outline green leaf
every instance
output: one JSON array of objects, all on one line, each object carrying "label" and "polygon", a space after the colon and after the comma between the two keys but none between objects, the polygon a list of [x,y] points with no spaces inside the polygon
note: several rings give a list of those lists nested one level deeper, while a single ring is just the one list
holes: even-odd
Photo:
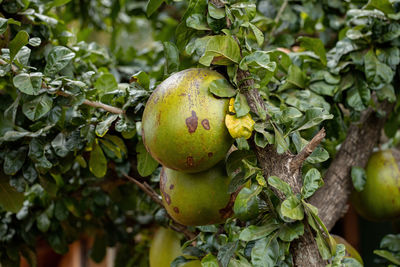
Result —
[{"label": "green leaf", "polygon": [[317,190],[324,185],[320,172],[316,169],[315,168],[311,168],[306,174],[303,179],[303,185],[301,191],[302,196],[304,199],[308,198],[314,194],[316,190]]},{"label": "green leaf", "polygon": [[251,251],[251,260],[252,266],[256,267],[275,266],[278,260],[279,256],[279,244],[277,240],[274,236],[269,237],[263,238],[257,241]]},{"label": "green leaf", "polygon": [[239,239],[246,242],[259,239],[268,236],[273,232],[279,229],[280,225],[274,220],[270,220],[265,223],[265,224],[260,226],[252,225],[249,226],[243,230],[242,231],[239,236]]},{"label": "green leaf", "polygon": [[400,257],[392,252],[385,250],[375,250],[372,252],[377,255],[386,259],[392,263],[398,265],[400,265]]},{"label": "green leaf", "polygon": [[38,95],[40,90],[41,90],[42,84],[42,77],[43,77],[42,73],[38,72],[34,73],[30,73],[30,74],[26,73],[22,73],[18,75],[13,78],[13,82],[14,86],[20,90],[22,92],[29,95]]},{"label": "green leaf", "polygon": [[351,170],[351,175],[354,188],[359,192],[363,191],[366,182],[366,178],[367,179],[365,170],[361,167],[353,166]]},{"label": "green leaf", "polygon": [[239,93],[236,96],[234,104],[234,108],[236,113],[236,116],[239,118],[244,116],[249,113],[250,109],[246,98],[243,94]]},{"label": "green leaf", "polygon": [[219,248],[217,258],[223,267],[227,267],[236,250],[238,246],[238,241],[234,242],[231,242]]},{"label": "green leaf", "polygon": [[137,158],[137,169],[139,173],[142,177],[145,177],[151,175],[155,170],[158,167],[159,163],[155,160],[152,157],[147,151],[142,141],[139,141],[136,146]]},{"label": "green leaf", "polygon": [[114,76],[115,75],[113,75],[109,73],[104,73],[106,74],[102,74],[96,81],[94,85],[95,88],[97,89],[99,94],[102,94],[113,91],[118,89],[118,84]]},{"label": "green leaf", "polygon": [[255,24],[249,23],[250,27],[252,30],[256,38],[257,43],[261,48],[264,42],[264,36],[263,32],[254,25]]},{"label": "green leaf", "polygon": [[41,232],[47,232],[50,226],[51,222],[46,213],[44,212],[43,211],[36,219],[36,224],[38,228]]},{"label": "green leaf", "polygon": [[306,50],[313,51],[320,59],[322,64],[325,65],[327,64],[326,52],[325,47],[321,39],[317,38],[313,38],[303,36],[299,37],[297,41],[301,42],[300,43],[300,46],[306,49]]},{"label": "green leaf", "polygon": [[49,5],[48,8],[57,7],[64,5],[65,5],[71,1],[72,0],[54,0],[50,2],[49,1]]},{"label": "green leaf", "polygon": [[29,45],[30,45],[34,47],[36,47],[40,45],[41,43],[41,39],[38,37],[33,37],[35,38],[30,38],[29,41]]},{"label": "green leaf", "polygon": [[237,196],[235,200],[233,209],[234,213],[240,220],[244,221],[249,220],[253,218],[258,215],[258,210],[259,208],[257,195],[260,193],[262,187],[249,189],[250,188],[243,187]]},{"label": "green leaf", "polygon": [[300,201],[296,196],[292,195],[293,196],[290,196],[282,202],[280,210],[281,214],[285,217],[295,220],[302,220],[304,217],[304,211]]},{"label": "green leaf", "polygon": [[149,18],[161,5],[164,1],[165,0],[148,0],[148,2],[146,8],[146,13]]},{"label": "green leaf", "polygon": [[380,248],[388,249],[395,252],[400,252],[400,234],[388,234],[381,240],[380,244]]},{"label": "green leaf", "polygon": [[379,10],[383,12],[387,15],[389,14],[393,14],[395,12],[394,8],[392,4],[389,0],[369,0],[367,4],[362,8],[372,10],[376,9]]},{"label": "green leaf", "polygon": [[22,30],[17,33],[17,34],[14,38],[9,44],[10,54],[10,61],[13,61],[15,57],[22,47],[29,43],[29,35],[26,31]]},{"label": "green leaf", "polygon": [[104,177],[107,171],[107,160],[99,144],[97,138],[96,140],[92,146],[92,150],[90,154],[89,164],[89,168],[92,173],[97,177],[100,178]]},{"label": "green leaf", "polygon": [[95,132],[97,136],[102,137],[107,133],[109,129],[112,124],[118,117],[118,115],[114,114],[110,114],[107,118],[103,120],[99,123],[96,126]]},{"label": "green leaf", "polygon": [[[295,87],[301,88],[305,88],[306,84],[306,76],[302,70],[297,66],[293,64],[291,66],[290,64],[288,71],[288,75],[286,79],[286,83],[291,85]],[[282,91],[282,87],[278,90]]]},{"label": "green leaf", "polygon": [[2,18],[0,18],[0,34],[2,34],[7,30],[8,24],[8,19]]},{"label": "green leaf", "polygon": [[334,256],[333,254],[332,267],[339,267],[343,266],[341,264],[343,259],[346,255],[346,248],[344,244],[337,244],[336,247],[336,251]]},{"label": "green leaf", "polygon": [[106,252],[107,243],[106,242],[106,236],[102,234],[97,234],[92,248],[90,252],[90,256],[92,260],[98,263],[99,263],[104,259]]},{"label": "green leaf", "polygon": [[10,186],[9,182],[9,178],[4,175],[0,172],[0,205],[4,210],[9,212],[16,213],[22,208],[24,200],[24,194],[17,191],[12,187]]},{"label": "green leaf", "polygon": [[364,58],[365,65],[365,69],[364,69],[367,80],[371,88],[376,89],[380,89],[385,85],[391,83],[393,78],[394,74],[391,68],[387,65],[379,61],[374,52],[373,49],[370,49]]},{"label": "green leaf", "polygon": [[192,14],[186,19],[186,23],[187,27],[192,28],[196,30],[210,30],[205,19],[205,16],[202,14]]},{"label": "green leaf", "polygon": [[218,35],[220,36],[213,36],[207,43],[204,55],[199,59],[199,63],[200,63],[206,66],[210,66],[211,64],[220,65],[230,65],[233,63],[239,63],[240,57],[240,49],[237,43],[232,37],[228,36],[224,36]]},{"label": "green leaf", "polygon": [[217,258],[212,254],[210,253],[203,257],[201,261],[201,266],[204,267],[219,267],[219,264]]},{"label": "green leaf", "polygon": [[218,8],[213,5],[212,2],[209,2],[208,5],[208,13],[212,18],[217,19],[221,19],[225,17],[225,8]]},{"label": "green leaf", "polygon": [[235,96],[236,92],[236,91],[226,79],[216,79],[218,80],[214,80],[210,83],[208,88],[210,92],[216,96],[221,97],[231,97]]},{"label": "green leaf", "polygon": [[22,167],[25,161],[26,156],[27,154],[27,150],[25,146],[20,147],[8,152],[5,156],[3,166],[3,170],[5,174],[10,175],[15,175]]},{"label": "green leaf", "polygon": [[52,141],[51,144],[57,156],[64,157],[69,153],[68,147],[66,145],[66,138],[64,134],[65,133],[60,132]]},{"label": "green leaf", "polygon": [[61,46],[55,46],[50,52],[48,56],[47,57],[47,62],[44,70],[44,74],[47,76],[52,76],[59,72],[61,70],[68,65],[75,56],[75,53],[73,52],[69,49],[65,47]]},{"label": "green leaf", "polygon": [[289,149],[289,145],[285,138],[281,132],[278,128],[274,126],[273,129],[274,127],[275,140],[275,144],[277,148],[277,151],[280,155]]},{"label": "green leaf", "polygon": [[325,109],[319,108],[309,108],[305,113],[304,119],[301,121],[299,121],[298,125],[296,125],[298,131],[303,130],[319,125],[322,121],[330,119],[334,118],[333,117],[333,115],[328,113]]},{"label": "green leaf", "polygon": [[284,193],[287,198],[293,194],[289,184],[288,184],[278,177],[276,176],[270,176],[268,179],[268,184],[273,187]]},{"label": "green leaf", "polygon": [[143,88],[148,90],[150,85],[150,80],[149,76],[146,72],[140,71],[131,76],[131,81],[139,83]]},{"label": "green leaf", "polygon": [[239,65],[240,69],[244,70],[248,70],[252,68],[257,69],[261,68],[266,70],[272,73],[276,71],[275,70],[277,66],[276,62],[272,61],[271,61],[269,52],[261,51],[256,51],[252,53],[247,55],[240,61]]},{"label": "green leaf", "polygon": [[53,103],[53,101],[51,97],[49,97],[46,93],[36,97],[30,101],[24,103],[22,107],[22,110],[25,116],[30,119],[30,120],[35,121],[39,119],[48,113],[52,107]]},{"label": "green leaf", "polygon": [[286,242],[291,242],[295,239],[299,238],[300,236],[304,234],[304,225],[301,221],[297,221],[293,223],[287,223],[282,225],[279,230],[279,234],[278,237],[282,240]]},{"label": "green leaf", "polygon": [[179,70],[180,61],[179,60],[179,51],[175,44],[171,42],[163,42],[164,52],[164,56],[166,61],[165,68],[165,74],[170,74]]},{"label": "green leaf", "polygon": [[315,238],[317,245],[319,251],[321,256],[324,260],[326,260],[330,259],[332,255],[331,254],[330,250],[327,244],[324,239],[318,231],[317,234]]}]

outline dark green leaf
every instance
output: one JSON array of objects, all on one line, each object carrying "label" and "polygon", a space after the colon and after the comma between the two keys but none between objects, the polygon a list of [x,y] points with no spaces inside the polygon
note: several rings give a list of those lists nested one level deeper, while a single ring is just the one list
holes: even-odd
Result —
[{"label": "dark green leaf", "polygon": [[380,244],[380,248],[387,249],[388,249],[395,252],[400,252],[400,234],[394,235],[396,234],[388,234],[390,235],[386,235],[381,241]]},{"label": "dark green leaf", "polygon": [[106,247],[107,247],[105,235],[99,234],[97,234],[93,246],[91,249],[90,254],[91,260],[92,258],[95,262],[100,263],[103,259],[106,253]]},{"label": "dark green leaf", "polygon": [[233,97],[236,93],[236,91],[226,79],[216,79],[218,80],[213,80],[209,85],[209,91],[213,94],[219,97]]},{"label": "dark green leaf", "polygon": [[104,73],[106,74],[101,75],[96,81],[94,85],[96,89],[97,89],[99,94],[102,94],[113,91],[118,89],[118,85],[114,75],[113,75],[109,73]]},{"label": "dark green leaf", "polygon": [[320,172],[316,169],[314,168],[309,169],[303,179],[303,185],[301,191],[302,197],[306,199],[313,195],[315,192],[317,190],[324,185]]},{"label": "dark green leaf", "polygon": [[284,217],[289,218],[293,220],[302,220],[304,217],[304,211],[300,201],[296,196],[292,195],[293,196],[290,196],[282,202],[280,210],[281,213]]},{"label": "dark green leaf", "polygon": [[36,223],[39,230],[43,232],[47,232],[50,226],[51,222],[48,216],[45,212],[42,212],[36,219]]},{"label": "dark green leaf", "polygon": [[33,121],[35,121],[39,119],[48,113],[52,107],[53,103],[53,101],[51,97],[49,97],[46,93],[36,97],[30,101],[23,104],[22,109],[22,110],[26,117]]},{"label": "dark green leaf", "polygon": [[282,240],[286,242],[290,242],[304,234],[304,226],[303,222],[299,221],[296,221],[296,222],[288,224],[288,223],[282,225],[279,230],[279,234],[278,237]]},{"label": "dark green leaf", "polygon": [[240,49],[237,43],[232,37],[228,36],[214,36],[207,43],[204,55],[199,59],[199,63],[200,63],[206,66],[210,66],[211,64],[220,65],[230,65],[233,63],[239,63],[240,57]]},{"label": "dark green leaf", "polygon": [[374,52],[372,48],[364,57],[365,65],[365,74],[368,82],[370,86],[374,89],[379,89],[383,87],[385,85],[391,83],[394,74],[393,73],[392,69],[387,65],[379,61]]},{"label": "dark green leaf", "polygon": [[165,0],[148,0],[148,2],[146,8],[146,13],[149,18],[161,5],[164,1]]},{"label": "dark green leaf", "polygon": [[14,38],[9,44],[10,54],[10,60],[13,61],[15,57],[22,47],[28,44],[29,36],[29,35],[26,31],[22,30],[17,33],[17,34]]},{"label": "dark green leaf", "polygon": [[238,246],[238,241],[234,242],[231,242],[219,248],[217,258],[223,267],[227,267],[236,250]]},{"label": "dark green leaf", "polygon": [[274,220],[269,220],[268,222],[261,226],[251,225],[243,230],[240,234],[239,239],[246,242],[259,239],[268,236],[273,232],[279,229],[279,224]]},{"label": "dark green leaf", "polygon": [[241,189],[235,200],[233,210],[236,216],[240,219],[244,221],[249,220],[253,218],[258,215],[258,208],[259,208],[257,195],[261,191],[256,188],[254,188],[250,189],[245,187]]},{"label": "dark green leaf", "polygon": [[272,236],[273,237],[269,237],[263,238],[259,240],[255,243],[255,245],[251,251],[251,262],[254,267],[276,266],[279,256],[279,244],[277,241],[277,239]]},{"label": "dark green leaf", "polygon": [[175,44],[171,42],[163,42],[164,52],[164,56],[166,61],[165,68],[165,74],[170,74],[179,70],[179,64],[180,66],[179,59],[179,51]]},{"label": "dark green leaf", "polygon": [[136,144],[137,159],[137,169],[139,173],[142,177],[145,177],[151,175],[155,170],[158,167],[159,163],[155,160],[152,157],[147,151],[142,141],[141,141]]},{"label": "dark green leaf", "polygon": [[291,189],[289,185],[277,176],[270,176],[268,179],[268,184],[273,187],[284,193],[286,197],[290,196],[293,194]]},{"label": "dark green leaf", "polygon": [[17,191],[12,187],[10,186],[9,182],[9,178],[4,175],[3,176],[0,172],[0,205],[4,210],[9,212],[16,213],[22,208],[24,199],[24,194]]},{"label": "dark green leaf", "polygon": [[3,170],[5,174],[10,175],[15,175],[22,167],[25,161],[25,159],[27,154],[27,150],[25,146],[23,146],[8,152],[5,156],[3,166]]},{"label": "dark green leaf", "polygon": [[301,37],[298,38],[298,41],[300,41],[300,46],[306,49],[306,50],[313,51],[320,59],[322,64],[326,66],[327,62],[325,47],[321,39],[301,36]]},{"label": "dark green leaf", "polygon": [[112,114],[107,117],[107,118],[103,120],[99,123],[96,125],[95,132],[97,136],[102,137],[107,133],[109,129],[112,124],[118,117],[118,115],[114,114]]},{"label": "dark green leaf", "polygon": [[50,52],[48,56],[47,57],[47,62],[44,71],[45,75],[53,76],[61,70],[68,65],[75,56],[75,53],[73,52],[69,49],[65,47],[61,46],[55,46]]},{"label": "dark green leaf", "polygon": [[104,155],[103,151],[98,143],[97,139],[93,144],[91,154],[90,152],[89,167],[90,171],[97,177],[100,178],[104,177],[107,171],[107,160],[105,156]]},{"label": "dark green leaf", "polygon": [[211,254],[207,254],[201,261],[201,266],[204,267],[219,267],[219,265],[218,261],[216,257],[210,253]]},{"label": "dark green leaf", "polygon": [[236,112],[237,117],[241,117],[246,115],[250,111],[250,107],[249,106],[246,98],[243,94],[239,93],[236,96],[234,104],[234,108]]},{"label": "dark green leaf", "polygon": [[374,250],[374,254],[375,254],[386,259],[392,263],[398,265],[400,265],[400,257],[394,253],[386,250]]}]

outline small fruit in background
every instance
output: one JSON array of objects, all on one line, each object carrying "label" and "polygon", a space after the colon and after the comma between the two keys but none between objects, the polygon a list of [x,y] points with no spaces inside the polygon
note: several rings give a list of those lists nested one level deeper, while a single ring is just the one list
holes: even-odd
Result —
[{"label": "small fruit in background", "polygon": [[393,149],[379,151],[372,154],[366,166],[366,182],[362,191],[360,192],[354,191],[351,198],[357,212],[363,217],[372,221],[382,221],[394,219],[400,216],[400,173],[398,163],[399,158],[400,160],[400,152]]}]

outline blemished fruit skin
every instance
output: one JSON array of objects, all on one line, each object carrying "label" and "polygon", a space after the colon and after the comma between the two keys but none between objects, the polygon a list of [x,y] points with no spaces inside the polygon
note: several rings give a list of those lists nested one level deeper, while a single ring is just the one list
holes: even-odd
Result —
[{"label": "blemished fruit skin", "polygon": [[[160,227],[156,232],[151,243],[149,256],[150,260],[150,267],[170,267],[171,262],[177,257],[182,255],[182,251],[181,251],[179,235],[171,229]],[[195,260],[186,263],[181,266],[183,267],[201,267],[201,264],[199,260]]]},{"label": "blemished fruit skin", "polygon": [[173,219],[181,224],[196,226],[222,223],[233,214],[232,208],[234,201],[234,194],[229,194],[228,190],[230,179],[226,174],[224,166],[221,164],[218,165],[206,171],[193,174],[180,172],[164,167],[161,172],[160,181],[160,189],[162,196],[164,205],[168,213]]},{"label": "blemished fruit skin", "polygon": [[350,257],[355,259],[360,263],[363,265],[363,261],[360,255],[356,249],[349,243],[343,238],[339,236],[335,235],[331,235],[338,244],[344,244],[346,249],[346,256],[344,257]]},{"label": "blemished fruit skin", "polygon": [[225,78],[217,72],[206,69],[188,69],[173,74],[158,86],[149,98],[144,111],[142,121],[142,136],[146,148],[153,158],[166,167],[184,172],[194,173],[209,169],[223,159],[233,142],[225,125],[225,116],[228,110],[228,98],[217,98],[210,93],[208,87],[212,81]]},{"label": "blemished fruit skin", "polygon": [[364,189],[360,192],[354,191],[351,198],[357,212],[363,217],[372,221],[382,221],[394,219],[400,216],[400,173],[397,161],[400,157],[398,151],[389,149],[376,152],[369,158],[366,169],[366,175],[367,177]]}]

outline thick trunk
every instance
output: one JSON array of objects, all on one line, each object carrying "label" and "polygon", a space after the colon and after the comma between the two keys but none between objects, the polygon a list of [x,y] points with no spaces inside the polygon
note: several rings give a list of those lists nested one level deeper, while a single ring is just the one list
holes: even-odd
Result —
[{"label": "thick trunk", "polygon": [[[305,159],[309,156],[325,135],[325,131],[321,131],[316,136],[304,150],[296,156],[289,153],[278,154],[275,147],[268,144],[265,148],[255,147],[256,156],[266,179],[270,176],[274,175],[280,178],[290,185],[292,191],[296,194],[300,192],[302,186],[301,167]],[[325,266],[326,262],[320,256],[317,245],[315,241],[313,233],[308,225],[305,228],[304,235],[297,240],[293,242],[291,249],[293,256],[293,262],[294,266],[302,267],[317,266]],[[257,89],[252,89],[254,81],[248,78],[250,73],[238,70],[238,81],[241,81],[241,87],[245,89],[246,98],[252,112],[258,114],[258,108],[266,109],[264,103]],[[286,197],[280,192],[276,190],[274,191],[282,201]]]},{"label": "thick trunk", "polygon": [[378,107],[387,114],[383,117],[378,118],[376,113],[370,108],[363,112],[362,116],[360,121],[351,125],[348,131],[348,135],[342,144],[335,158],[324,176],[325,185],[314,194],[310,199],[310,203],[317,207],[319,211],[319,216],[329,230],[333,227],[337,220],[341,218],[347,210],[346,206],[352,189],[352,183],[350,175],[352,166],[366,167],[365,166],[370,156],[380,137],[383,126],[394,105],[384,102]]}]

